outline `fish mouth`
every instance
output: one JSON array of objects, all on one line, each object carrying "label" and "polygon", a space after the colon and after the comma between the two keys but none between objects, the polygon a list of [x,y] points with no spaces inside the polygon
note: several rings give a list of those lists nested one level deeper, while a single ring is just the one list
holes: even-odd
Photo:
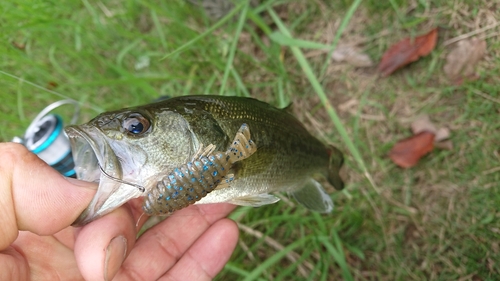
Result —
[{"label": "fish mouth", "polygon": [[127,201],[120,196],[119,197],[122,175],[122,170],[120,161],[107,141],[105,135],[98,129],[92,126],[87,125],[69,126],[64,129],[70,141],[77,178],[80,180],[99,183],[97,191],[89,205],[81,214],[72,225],[79,226],[84,225],[114,210]]},{"label": "fish mouth", "polygon": [[98,138],[95,132],[92,134],[90,129],[90,134],[79,127],[75,126],[70,126],[65,129],[65,131],[70,140],[77,178],[81,180],[92,182],[99,182],[101,176],[100,167],[106,167],[104,155],[100,152],[108,150],[108,157],[114,156],[114,153],[109,154],[109,151],[103,142],[99,141],[98,144]]}]

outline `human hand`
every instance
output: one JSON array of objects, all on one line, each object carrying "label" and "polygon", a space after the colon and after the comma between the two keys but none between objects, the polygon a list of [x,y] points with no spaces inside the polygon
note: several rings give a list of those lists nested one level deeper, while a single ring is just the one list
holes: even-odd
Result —
[{"label": "human hand", "polygon": [[0,143],[0,280],[112,280],[156,280],[160,278],[175,280],[210,280],[221,270],[233,251],[238,237],[238,230],[234,222],[225,218],[235,207],[228,204],[196,205],[183,209],[147,231],[136,242],[136,235],[147,217],[140,219],[142,212],[141,208],[142,200],[133,200],[109,214],[82,227],[69,226],[87,206],[95,193],[96,184],[65,178],[21,145],[10,143]]}]

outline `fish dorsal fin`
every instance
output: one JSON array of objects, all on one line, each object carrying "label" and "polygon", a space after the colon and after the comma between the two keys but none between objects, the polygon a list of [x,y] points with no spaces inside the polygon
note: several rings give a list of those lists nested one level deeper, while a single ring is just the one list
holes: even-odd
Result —
[{"label": "fish dorsal fin", "polygon": [[332,201],[330,197],[324,190],[321,184],[313,179],[309,179],[306,183],[304,187],[298,190],[293,192],[289,192],[297,201],[310,210],[322,213],[328,213],[332,211],[334,206]]},{"label": "fish dorsal fin", "polygon": [[258,207],[263,205],[272,204],[277,202],[281,199],[275,196],[270,194],[264,193],[265,194],[260,194],[256,195],[240,197],[232,199],[226,202],[237,205],[246,206]]},{"label": "fish dorsal fin", "polygon": [[290,102],[287,106],[282,109],[283,110],[286,112],[291,113],[293,113],[293,102]]}]

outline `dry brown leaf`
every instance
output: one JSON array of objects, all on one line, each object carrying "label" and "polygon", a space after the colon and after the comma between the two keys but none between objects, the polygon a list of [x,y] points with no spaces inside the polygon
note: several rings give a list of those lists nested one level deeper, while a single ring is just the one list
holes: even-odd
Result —
[{"label": "dry brown leaf", "polygon": [[412,122],[411,127],[412,131],[415,135],[424,131],[426,131],[430,132],[434,134],[438,131],[436,127],[431,121],[428,115],[420,115],[416,120]]},{"label": "dry brown leaf", "polygon": [[449,138],[450,138],[451,133],[449,129],[444,127],[438,129],[433,123],[430,119],[428,115],[421,115],[416,120],[412,122],[411,127],[412,133],[415,135],[425,131],[433,133],[435,136],[435,143],[443,141]]},{"label": "dry brown leaf", "polygon": [[444,71],[448,78],[456,84],[461,84],[464,79],[474,80],[477,76],[475,72],[476,64],[483,58],[486,53],[486,41],[474,38],[472,39],[465,39],[457,43],[455,48],[447,55]]},{"label": "dry brown leaf", "polygon": [[413,136],[400,141],[396,143],[389,153],[389,156],[392,161],[399,166],[405,168],[410,168],[417,164],[420,158],[432,151],[434,147],[451,150],[453,147],[452,141],[447,140],[451,134],[449,129],[445,128],[438,128],[433,124],[428,115],[420,115],[411,125],[411,129],[414,135]]},{"label": "dry brown leaf", "polygon": [[438,34],[438,29],[434,28],[428,33],[415,38],[406,38],[391,46],[383,55],[378,68],[379,71],[384,78],[396,70],[408,64],[417,60],[421,57],[428,55],[436,46]]},{"label": "dry brown leaf", "polygon": [[357,67],[369,67],[373,65],[373,62],[369,56],[361,51],[360,49],[354,46],[346,45],[339,45],[334,51],[331,56],[334,61],[341,62],[346,62],[351,65]]},{"label": "dry brown leaf", "polygon": [[400,141],[393,147],[389,153],[390,158],[394,163],[403,168],[410,168],[416,165],[421,157],[432,151],[434,147],[434,141],[435,135],[430,132],[422,132],[418,134]]},{"label": "dry brown leaf", "polygon": [[451,134],[450,130],[447,128],[444,127],[439,129],[438,130],[435,135],[435,142],[441,142],[449,138],[450,138]]}]

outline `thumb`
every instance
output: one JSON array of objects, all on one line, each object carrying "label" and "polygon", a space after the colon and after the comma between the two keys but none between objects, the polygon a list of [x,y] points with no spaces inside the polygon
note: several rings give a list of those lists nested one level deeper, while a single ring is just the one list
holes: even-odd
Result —
[{"label": "thumb", "polygon": [[26,230],[39,235],[46,235],[53,234],[70,225],[87,206],[91,200],[97,188],[96,184],[77,180],[64,177],[20,144],[8,143],[0,143],[0,154],[3,158],[0,162],[0,215],[0,250],[5,248],[15,240],[19,230]]}]

